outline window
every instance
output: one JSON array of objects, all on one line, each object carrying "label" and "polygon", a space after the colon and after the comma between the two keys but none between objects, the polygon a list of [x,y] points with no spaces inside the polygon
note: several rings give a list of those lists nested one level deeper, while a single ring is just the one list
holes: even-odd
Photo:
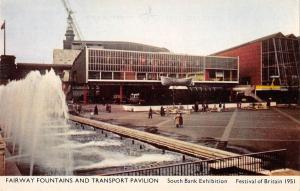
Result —
[{"label": "window", "polygon": [[123,80],[123,73],[119,72],[114,72],[114,76],[113,76],[115,80]]},{"label": "window", "polygon": [[91,79],[100,79],[100,72],[90,71],[88,73],[88,78]]},{"label": "window", "polygon": [[157,80],[157,73],[148,73],[148,80]]},{"label": "window", "polygon": [[101,79],[112,79],[112,72],[102,72],[101,75]]},{"label": "window", "polygon": [[137,73],[137,80],[146,80],[146,73]]}]

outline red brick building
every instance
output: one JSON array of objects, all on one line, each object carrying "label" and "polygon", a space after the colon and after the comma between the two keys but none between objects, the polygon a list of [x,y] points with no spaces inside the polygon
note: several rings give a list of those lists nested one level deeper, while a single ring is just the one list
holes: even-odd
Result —
[{"label": "red brick building", "polygon": [[279,32],[271,35],[267,36],[230,48],[213,54],[213,55],[220,56],[239,57],[239,70],[240,84],[259,85],[270,85],[275,77],[274,83],[283,87],[297,89],[299,86],[299,76],[300,78],[299,69],[299,39],[292,34],[286,36]]}]

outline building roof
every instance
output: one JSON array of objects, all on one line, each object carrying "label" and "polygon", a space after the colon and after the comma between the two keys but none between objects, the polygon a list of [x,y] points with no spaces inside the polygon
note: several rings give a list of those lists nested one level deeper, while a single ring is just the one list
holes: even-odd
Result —
[{"label": "building roof", "polygon": [[32,69],[30,70],[35,69],[52,69],[50,68],[57,69],[61,69],[70,70],[72,66],[73,65],[63,64],[51,64],[35,63],[17,63],[16,67],[18,68],[16,69]]},{"label": "building roof", "polygon": [[258,42],[272,38],[276,37],[281,38],[279,37],[284,38],[288,38],[297,39],[297,37],[296,36],[292,34],[287,35],[283,35],[281,32],[277,32],[279,33],[276,33],[269,35],[256,39],[252,41],[247,42],[233,47],[220,51],[212,54],[210,55],[215,55],[219,54],[223,52],[229,51],[243,46],[248,45],[253,43]]},{"label": "building roof", "polygon": [[285,36],[288,38],[297,38],[294,34],[290,34]]},{"label": "building roof", "polygon": [[71,42],[74,45],[81,45],[82,43],[83,42],[88,46],[86,47],[98,45],[96,46],[101,46],[105,49],[112,49],[125,50],[140,51],[159,52],[169,52],[169,50],[163,47],[157,47],[155,46],[138,43],[132,42],[118,41],[80,41],[76,40]]}]

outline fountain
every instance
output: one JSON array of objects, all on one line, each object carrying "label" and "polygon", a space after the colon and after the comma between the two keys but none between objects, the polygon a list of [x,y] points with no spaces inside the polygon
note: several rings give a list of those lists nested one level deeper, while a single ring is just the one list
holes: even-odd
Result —
[{"label": "fountain", "polygon": [[149,167],[155,165],[168,164],[181,161],[181,155],[169,151],[162,154],[161,150],[150,145],[135,140],[133,144],[131,139],[124,138],[122,139],[117,135],[107,132],[103,134],[96,130],[92,127],[79,125],[68,120],[68,110],[60,79],[52,70],[43,75],[36,71],[29,73],[26,78],[18,81],[13,81],[5,86],[0,86],[0,124],[3,130],[4,137],[11,152],[12,156],[6,159],[15,161],[22,170],[24,175],[78,175],[109,173],[129,169],[134,169],[142,167]]},{"label": "fountain", "polygon": [[0,123],[4,131],[4,138],[8,140],[11,147],[12,154],[19,157],[15,157],[19,161],[25,161],[30,167],[30,175],[33,175],[33,170],[36,165],[42,168],[48,169],[50,174],[68,175],[72,174],[73,168],[72,154],[69,148],[54,149],[59,145],[64,143],[70,138],[66,135],[60,136],[54,136],[60,133],[68,131],[69,127],[67,121],[68,115],[67,108],[61,82],[58,76],[52,70],[43,75],[36,71],[29,73],[25,79],[18,81],[13,81],[5,86],[0,86]]}]

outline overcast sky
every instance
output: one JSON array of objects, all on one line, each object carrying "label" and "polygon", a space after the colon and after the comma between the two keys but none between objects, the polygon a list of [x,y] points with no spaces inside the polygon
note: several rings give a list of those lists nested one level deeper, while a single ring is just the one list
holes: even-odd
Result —
[{"label": "overcast sky", "polygon": [[[129,41],[148,44],[167,48],[173,52],[202,55],[210,54],[264,36],[278,32],[286,34],[294,33],[299,37],[299,0],[83,0],[69,0],[79,27],[85,40],[98,40]],[[6,42],[7,46],[6,53],[16,55],[18,62],[52,63],[52,53],[54,48],[62,48],[67,22],[67,14],[60,0],[0,0],[0,24],[6,19]],[[3,29],[0,35],[0,54],[3,54]]]}]

